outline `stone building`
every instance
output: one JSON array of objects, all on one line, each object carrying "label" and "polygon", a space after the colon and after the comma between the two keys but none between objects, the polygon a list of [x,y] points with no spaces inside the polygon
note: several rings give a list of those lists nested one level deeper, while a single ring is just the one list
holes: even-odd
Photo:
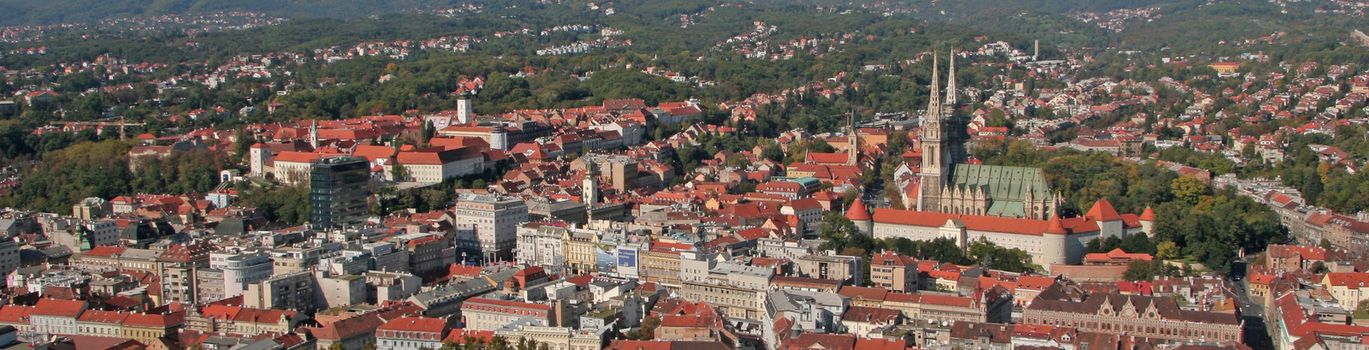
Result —
[{"label": "stone building", "polygon": [[938,64],[934,56],[931,95],[921,129],[921,169],[917,176],[919,184],[915,210],[970,215],[982,215],[1045,220],[1056,215],[1062,197],[1052,192],[1040,169],[972,164],[962,164],[966,156],[963,134],[960,130],[963,126],[953,122],[956,104],[955,63],[952,54],[945,101],[940,96]]},{"label": "stone building", "polygon": [[1196,340],[1230,342],[1241,342],[1242,323],[1237,311],[1213,312],[1185,310],[1180,308],[1173,298],[1111,293],[1098,293],[1088,294],[1073,284],[1057,283],[1041,293],[1023,311],[1023,323],[1073,327],[1081,331],[1113,333],[1124,333],[1137,338],[1151,340],[1158,343]]}]

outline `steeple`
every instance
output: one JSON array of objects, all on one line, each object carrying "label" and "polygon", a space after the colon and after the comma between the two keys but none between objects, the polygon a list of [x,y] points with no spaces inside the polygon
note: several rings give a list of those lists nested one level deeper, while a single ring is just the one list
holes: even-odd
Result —
[{"label": "steeple", "polygon": [[597,177],[598,173],[596,164],[593,162],[588,162],[586,175],[582,181],[582,200],[588,210],[592,213],[594,207],[598,204],[599,198],[599,192],[597,188]]},{"label": "steeple", "polygon": [[925,131],[931,125],[935,124],[939,126],[941,118],[942,107],[940,94],[939,69],[939,61],[937,53],[933,52],[933,70],[931,80],[930,94],[926,115],[923,121],[922,125]]},{"label": "steeple", "polygon": [[948,81],[946,89],[945,106],[952,109],[956,108],[957,98],[957,89],[955,67],[955,53],[953,48],[950,53],[950,59],[948,71]]},{"label": "steeple", "polygon": [[[936,199],[945,197],[945,189],[942,184],[948,172],[946,160],[948,147],[943,132],[943,107],[940,93],[939,60],[937,54],[933,52],[933,68],[928,106],[921,124],[921,167],[920,171],[921,185],[917,206],[917,210],[935,210],[943,205]],[[942,196],[934,195],[941,190]]]},{"label": "steeple", "polygon": [[859,142],[855,127],[854,126],[854,121],[855,115],[853,109],[848,114],[847,122],[848,144],[848,154],[847,165],[854,165],[858,162]]},{"label": "steeple", "polygon": [[312,119],[310,129],[309,140],[311,147],[317,150],[318,146],[318,124],[316,119]]}]

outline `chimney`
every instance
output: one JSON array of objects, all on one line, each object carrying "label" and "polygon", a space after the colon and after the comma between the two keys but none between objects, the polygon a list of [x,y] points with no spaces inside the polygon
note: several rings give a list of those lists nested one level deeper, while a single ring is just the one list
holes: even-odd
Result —
[{"label": "chimney", "polygon": [[1034,61],[1038,60],[1039,56],[1039,38],[1038,40],[1034,40],[1033,49],[1033,53],[1032,60]]}]

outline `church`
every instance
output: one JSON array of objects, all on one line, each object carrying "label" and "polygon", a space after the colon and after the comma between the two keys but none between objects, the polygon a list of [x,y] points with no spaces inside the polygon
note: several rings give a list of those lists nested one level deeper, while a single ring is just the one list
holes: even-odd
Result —
[{"label": "church", "polygon": [[956,93],[953,55],[945,100],[940,97],[937,60],[934,55],[932,93],[921,129],[921,168],[915,174],[905,166],[894,176],[910,180],[906,184],[914,193],[905,193],[904,202],[909,209],[880,208],[870,211],[862,200],[857,200],[847,209],[846,217],[854,223],[860,232],[876,239],[903,238],[914,240],[951,239],[963,250],[973,241],[984,240],[1002,247],[1023,250],[1032,256],[1033,263],[1048,271],[1055,265],[1081,263],[1088,241],[1110,237],[1124,237],[1134,234],[1152,234],[1156,218],[1154,211],[1147,207],[1140,215],[1119,213],[1107,199],[1098,199],[1084,216],[1066,218],[1058,215],[1063,196],[1052,191],[1041,170],[1036,168],[982,165],[966,162],[962,125],[955,120]]},{"label": "church", "polygon": [[931,94],[921,127],[921,167],[916,176],[918,183],[914,203],[909,203],[908,207],[919,211],[1045,220],[1056,216],[1062,197],[1051,190],[1041,170],[1034,168],[967,164],[963,123],[956,123],[955,113],[958,96],[955,73],[955,55],[951,54],[945,100],[940,96],[938,59],[934,54]]}]

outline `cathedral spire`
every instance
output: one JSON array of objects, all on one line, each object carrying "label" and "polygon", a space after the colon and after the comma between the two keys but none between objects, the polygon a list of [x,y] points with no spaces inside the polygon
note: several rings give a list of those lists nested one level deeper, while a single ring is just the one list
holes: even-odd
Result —
[{"label": "cathedral spire", "polygon": [[943,132],[943,107],[940,92],[939,60],[936,52],[933,50],[932,74],[930,92],[927,109],[921,124],[921,166],[920,170],[921,184],[917,206],[917,210],[937,210],[945,207],[945,203],[938,199],[948,197],[947,188],[942,185],[944,178],[949,173],[946,169],[947,147]]},{"label": "cathedral spire", "polygon": [[957,99],[957,89],[955,67],[955,51],[953,48],[950,53],[950,59],[948,71],[948,81],[946,89],[945,103],[946,107],[954,109],[956,107]]},{"label": "cathedral spire", "polygon": [[923,126],[933,123],[939,123],[941,119],[942,106],[940,93],[939,70],[939,62],[938,55],[934,50],[933,55],[933,61],[932,65],[933,70],[931,80],[930,94],[926,116],[923,121]]}]

